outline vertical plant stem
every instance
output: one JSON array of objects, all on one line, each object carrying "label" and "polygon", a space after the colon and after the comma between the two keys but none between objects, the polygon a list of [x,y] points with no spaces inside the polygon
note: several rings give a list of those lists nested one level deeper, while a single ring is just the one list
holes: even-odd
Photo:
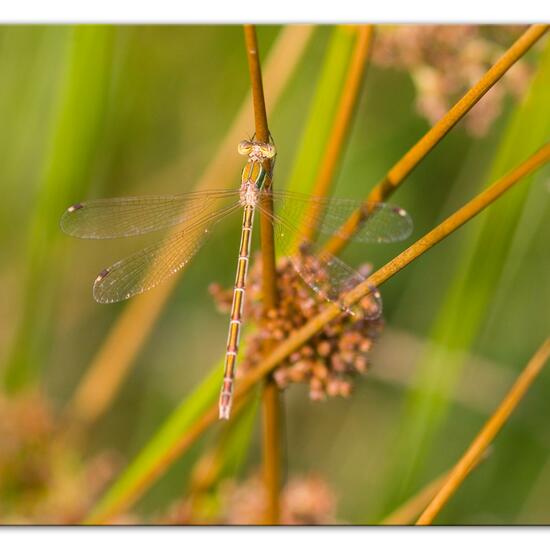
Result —
[{"label": "vertical plant stem", "polygon": [[430,525],[441,510],[463,482],[472,468],[482,455],[509,418],[547,362],[550,356],[550,338],[547,338],[531,359],[499,406],[471,444],[466,452],[452,470],[445,482],[417,521],[417,525]]},{"label": "vertical plant stem", "polygon": [[281,443],[282,439],[282,413],[280,392],[270,373],[265,379],[262,397],[263,419],[263,434],[262,447],[264,475],[264,480],[267,500],[265,514],[265,523],[269,525],[277,525],[280,521],[280,490],[282,483],[282,473],[281,469],[282,457]]},{"label": "vertical plant stem", "polygon": [[[267,506],[265,514],[265,522],[269,524],[278,524],[280,513],[279,493],[281,484],[281,407],[279,391],[271,375],[267,374],[265,378],[265,385],[262,396],[263,408],[263,445],[264,477],[267,499]],[[250,73],[254,111],[256,139],[263,142],[270,140],[256,33],[254,25],[244,25],[245,42]],[[271,310],[275,309],[277,304],[276,271],[273,228],[268,216],[260,212],[260,222],[262,265],[262,286],[265,316]],[[264,205],[269,211],[273,211],[273,205],[269,195],[264,195]],[[272,167],[271,159],[265,159],[265,170],[270,174]],[[266,345],[266,351],[270,351],[273,345],[270,341]],[[272,184],[271,180],[265,184],[269,189]]]},{"label": "vertical plant stem", "polygon": [[[339,104],[334,118],[334,122],[313,189],[313,194],[317,196],[323,196],[328,194],[334,182],[340,162],[345,144],[350,131],[353,116],[360,95],[368,58],[370,53],[374,29],[373,25],[363,25],[358,27],[356,40],[349,68],[345,79]],[[306,224],[302,231],[303,235],[310,240],[314,238],[315,228],[313,224]],[[312,219],[317,216],[320,205],[312,202],[307,218]]]}]

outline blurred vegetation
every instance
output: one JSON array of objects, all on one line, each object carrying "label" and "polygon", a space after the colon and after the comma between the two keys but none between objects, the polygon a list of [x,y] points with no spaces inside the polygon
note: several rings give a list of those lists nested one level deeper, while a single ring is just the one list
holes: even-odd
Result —
[{"label": "blurred vegetation", "polygon": [[[58,231],[58,220],[66,205],[91,197],[191,191],[224,135],[250,86],[240,26],[14,26],[0,28],[0,182],[4,191],[0,209],[2,307],[0,341],[3,382],[0,406],[7,420],[20,418],[26,403],[34,403],[37,419],[60,415],[124,305],[100,306],[91,299],[91,283],[99,270],[143,245],[147,239],[101,242],[75,242]],[[375,522],[454,463],[550,328],[549,256],[550,170],[546,167],[383,287],[386,327],[372,354],[372,367],[350,398],[311,402],[304,387],[295,386],[285,392],[285,470],[291,495],[295,478],[319,475],[334,496],[335,507],[317,483],[306,487],[323,495],[323,517],[349,523]],[[240,220],[238,216],[222,226],[188,268],[109,411],[90,429],[56,443],[76,450],[37,454],[41,493],[27,491],[25,463],[14,449],[40,449],[58,435],[38,422],[11,422],[30,436],[0,441],[0,521],[38,521],[46,507],[26,505],[51,493],[72,494],[63,500],[64,507],[86,510],[97,501],[98,487],[81,496],[88,469],[109,451],[104,483],[131,463],[127,476],[165,439],[186,428],[216,394],[219,384],[217,365],[224,347],[228,319],[218,313],[207,289],[210,282],[232,284]],[[516,27],[471,27],[467,39],[480,47],[466,56],[459,30],[380,27],[335,193],[360,199],[430,126],[430,106],[454,102],[473,81],[453,81],[453,85],[428,88],[419,58],[439,75],[473,74],[476,79],[524,30]],[[417,238],[491,182],[532,153],[550,137],[550,50],[544,39],[527,54],[513,83],[503,81],[466,118],[483,117],[483,125],[460,123],[415,170],[392,200],[412,213]],[[550,440],[546,424],[549,377],[545,372],[495,443],[491,455],[470,477],[440,517],[446,523],[550,522],[548,509]],[[353,42],[348,28],[320,27],[315,30],[296,71],[269,118],[278,151],[275,185],[305,191],[310,187],[328,132]],[[259,465],[259,427],[252,402],[233,431],[216,426],[141,499],[127,521],[159,521],[196,486],[201,453],[219,445],[228,462],[218,470],[221,477],[249,478]],[[354,266],[370,260],[377,267],[405,248],[403,243],[377,247],[351,246],[343,255]],[[263,59],[281,30],[279,26],[257,28]],[[158,172],[177,165],[177,176],[159,188],[151,184]],[[74,473],[73,482],[48,483],[61,472]],[[399,40],[418,58],[400,58]],[[238,186],[236,174],[215,187]],[[494,107],[489,116],[482,108],[486,99]],[[57,515],[68,521],[84,513]],[[25,506],[17,504],[19,494],[25,495]]]}]

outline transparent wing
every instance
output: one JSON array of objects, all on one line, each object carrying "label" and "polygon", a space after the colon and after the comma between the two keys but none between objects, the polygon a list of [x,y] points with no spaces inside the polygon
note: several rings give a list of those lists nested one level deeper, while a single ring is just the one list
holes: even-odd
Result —
[{"label": "transparent wing", "polygon": [[114,264],[100,273],[94,282],[93,293],[95,300],[101,303],[110,303],[124,300],[154,287],[184,267],[204,243],[212,228],[215,224],[240,207],[239,201],[230,206],[218,211],[190,224],[164,240],[148,247]]},{"label": "transparent wing", "polygon": [[[379,292],[373,285],[368,301],[368,306],[361,309],[355,307],[349,308],[342,303],[341,295],[366,279],[364,276],[335,256],[323,250],[319,246],[304,238],[294,226],[292,222],[279,213],[275,214],[269,213],[261,203],[257,207],[272,219],[275,239],[278,252],[287,257],[295,269],[309,287],[324,299],[338,305],[343,311],[369,319],[376,319],[382,315],[382,300]],[[295,244],[297,240],[302,243],[297,248]]]},{"label": "transparent wing", "polygon": [[178,195],[141,196],[112,198],[91,200],[73,205],[66,210],[61,219],[60,224],[63,231],[72,236],[91,239],[103,239],[132,236],[167,228],[187,221],[192,220],[212,206],[215,201],[234,197],[239,194],[239,189],[232,190],[215,190],[196,192]]},{"label": "transparent wing", "polygon": [[344,222],[355,212],[359,210],[365,213],[366,217],[360,228],[353,237],[354,242],[390,243],[406,239],[412,232],[413,223],[407,212],[398,206],[385,203],[370,203],[352,199],[332,197],[318,197],[283,191],[273,191],[274,211],[282,217],[304,227],[317,229],[320,233],[336,235]]}]

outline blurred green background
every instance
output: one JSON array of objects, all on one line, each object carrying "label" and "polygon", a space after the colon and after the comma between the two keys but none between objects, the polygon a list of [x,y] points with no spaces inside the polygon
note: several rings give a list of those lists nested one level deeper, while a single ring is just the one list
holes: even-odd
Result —
[{"label": "blurred green background", "polygon": [[[102,306],[93,301],[90,288],[98,271],[144,244],[140,239],[99,242],[73,240],[61,233],[57,223],[65,207],[84,198],[137,194],[179,193],[192,190],[232,121],[250,85],[241,26],[5,26],[0,28],[0,246],[0,351],[5,399],[39,386],[58,411],[63,409],[125,304]],[[386,328],[373,352],[371,371],[358,383],[351,398],[312,403],[304,386],[286,391],[285,474],[318,473],[325,479],[338,499],[336,518],[349,523],[376,522],[456,461],[550,329],[549,170],[545,168],[501,198],[499,202],[383,286]],[[205,377],[224,349],[228,319],[217,311],[207,289],[210,282],[232,285],[240,220],[223,225],[188,268],[111,407],[87,434],[86,457],[104,449],[115,449],[123,463],[131,460],[175,407]],[[475,133],[461,122],[420,165],[391,200],[409,211],[416,225],[411,239],[404,244],[349,248],[344,255],[354,266],[366,261],[381,266],[491,182],[529,156],[550,137],[550,52],[543,39],[524,59],[523,88],[516,94],[499,92],[497,113],[486,131]],[[468,479],[438,519],[446,523],[550,523],[550,434],[548,427],[550,376],[545,372],[495,442],[490,456]],[[417,106],[422,90],[415,67],[389,62],[374,51],[335,191],[336,195],[363,198],[392,165],[429,129],[430,122]],[[337,28],[316,27],[296,71],[269,119],[278,151],[275,186],[287,185],[329,45]],[[157,516],[184,493],[191,466],[206,441],[202,441],[139,502],[136,511],[143,519]],[[524,29],[476,28],[478,40],[491,45],[495,60]],[[449,46],[445,63],[426,55],[425,65],[454,76],[469,60]],[[256,429],[240,476],[245,477],[260,461],[259,433]],[[257,31],[263,58],[282,28],[262,25]],[[411,40],[390,27],[380,28],[374,40]],[[176,164],[177,176],[158,187],[156,175]],[[237,187],[239,174],[233,173],[215,187]],[[441,92],[451,102],[461,96],[452,87]],[[445,46],[434,40],[435,58]],[[420,26],[417,33],[434,31]]]}]

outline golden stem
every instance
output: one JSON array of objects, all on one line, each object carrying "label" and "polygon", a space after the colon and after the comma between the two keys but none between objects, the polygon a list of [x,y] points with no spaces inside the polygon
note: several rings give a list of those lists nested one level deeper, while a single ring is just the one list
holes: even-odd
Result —
[{"label": "golden stem", "polygon": [[550,356],[550,337],[544,342],[531,359],[499,406],[473,441],[465,453],[451,471],[443,485],[421,515],[416,524],[421,525],[429,525],[464,481],[474,464],[485,451],[523,398],[527,391],[541,371]]},{"label": "golden stem", "polygon": [[[264,478],[267,497],[265,520],[266,524],[279,524],[279,497],[281,482],[281,409],[279,390],[271,375],[266,373],[262,398],[264,419],[263,444]],[[270,138],[268,126],[256,32],[254,25],[244,25],[244,32],[251,82],[254,111],[256,139],[262,142],[268,142]],[[264,316],[267,317],[268,312],[276,308],[277,304],[276,267],[273,228],[269,215],[262,210],[260,216],[262,267],[262,283]],[[269,195],[264,195],[263,206],[269,212],[273,211],[272,200]],[[266,172],[271,173],[272,162],[267,158],[264,162]],[[266,352],[273,348],[273,342],[266,342]],[[272,180],[266,182],[265,186],[270,189]]]},{"label": "golden stem", "polygon": [[[373,285],[378,287],[456,230],[484,209],[524,177],[550,160],[550,143],[548,143],[516,168],[497,181],[400,254],[374,273],[368,280],[358,285],[343,297],[346,303],[351,304],[368,295]],[[90,522],[99,523],[126,509],[179,456],[211,425],[217,420],[217,404],[214,404],[182,437],[174,446],[169,448],[143,477],[125,493],[124,498],[99,513],[91,515]],[[286,340],[274,349],[249,373],[240,380],[235,393],[235,405],[239,404],[246,394],[281,362],[323,328],[327,324],[341,315],[341,310],[338,306],[330,305],[326,309],[295,332]]]},{"label": "golden stem", "polygon": [[403,504],[389,515],[381,521],[381,525],[410,525],[416,520],[426,506],[433,498],[444,482],[449,472],[445,472],[430,482]]},{"label": "golden stem", "polygon": [[368,214],[368,203],[385,201],[394,192],[410,173],[446,135],[500,79],[513,65],[516,61],[528,51],[534,43],[542,37],[548,29],[548,25],[538,24],[530,27],[499,59],[467,93],[402,157],[373,189],[366,199],[364,206],[355,212],[351,216],[325,245],[325,250],[335,255],[341,250],[360,227]]},{"label": "golden stem", "polygon": [[[451,470],[445,472],[430,482],[403,504],[389,515],[385,519],[381,521],[381,525],[409,525],[414,522],[441,488],[448,476]],[[471,470],[478,466],[488,455],[489,453],[485,451],[471,467]]]}]

